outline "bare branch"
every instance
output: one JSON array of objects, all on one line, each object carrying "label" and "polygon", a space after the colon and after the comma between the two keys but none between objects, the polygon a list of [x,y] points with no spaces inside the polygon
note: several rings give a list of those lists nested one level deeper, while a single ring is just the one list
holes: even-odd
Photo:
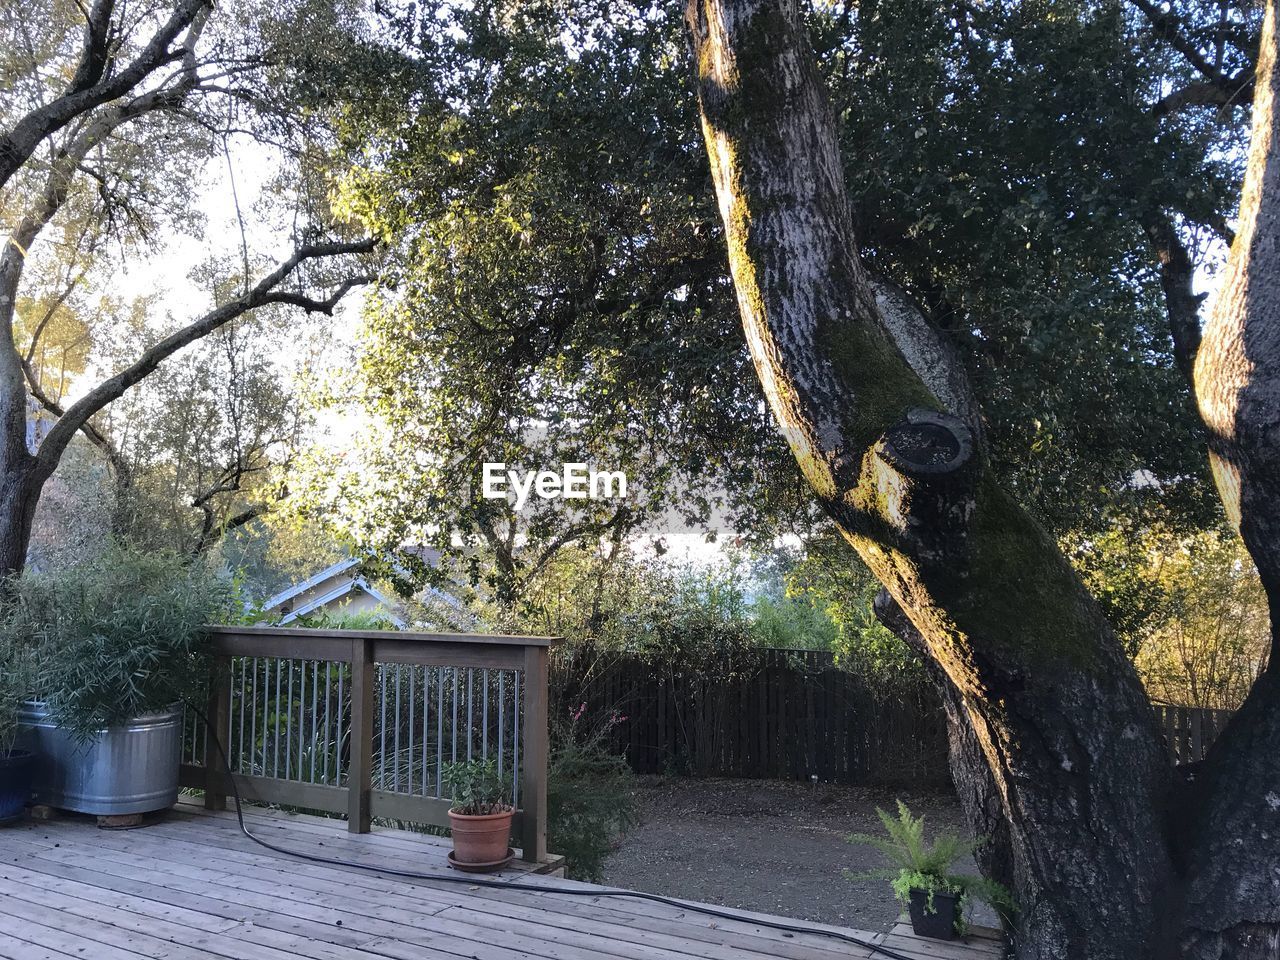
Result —
[{"label": "bare branch", "polygon": [[271,303],[283,303],[299,306],[306,310],[330,314],[340,298],[363,279],[352,279],[342,282],[333,296],[322,300],[278,289],[302,263],[370,252],[377,244],[372,238],[359,241],[318,244],[301,248],[247,292],[215,309],[156,343],[125,369],[101,383],[68,408],[45,438],[38,453],[39,469],[46,476],[51,473],[71,436],[91,417],[147,376],[167,358],[188,345],[206,336],[247,312]]},{"label": "bare branch", "polygon": [[1194,292],[1194,263],[1173,222],[1164,216],[1151,218],[1145,228],[1160,263],[1160,279],[1165,298],[1176,363],[1194,392],[1194,364],[1201,340],[1200,308],[1205,296]]},{"label": "bare branch", "polygon": [[1185,35],[1183,20],[1171,11],[1162,10],[1153,0],[1129,0],[1132,4],[1142,12],[1158,36],[1183,55],[1191,66],[1204,76],[1214,81],[1221,80],[1221,73],[1206,57],[1196,44]]},{"label": "bare branch", "polygon": [[[193,47],[200,28],[211,7],[211,0],[178,0],[170,17],[154,34],[134,60],[118,72],[109,72],[110,50],[106,40],[109,30],[106,24],[114,7],[112,0],[97,0],[89,18],[84,49],[69,89],[52,101],[29,112],[9,130],[0,134],[0,189],[4,186],[31,156],[44,139],[95,108],[125,95],[158,69],[181,60],[193,63]],[[192,30],[177,47],[172,46],[193,26]]]},{"label": "bare branch", "polygon": [[1167,116],[1189,107],[1212,107],[1218,109],[1247,106],[1252,102],[1254,87],[1253,72],[1249,71],[1245,76],[1237,75],[1212,81],[1194,82],[1170,93],[1155,104],[1150,112],[1157,117]]},{"label": "bare branch", "polygon": [[[131,469],[124,457],[108,437],[89,420],[80,426],[80,432],[106,457],[117,479],[117,483],[122,486],[128,485],[132,475]],[[59,418],[65,415],[65,410],[57,400],[46,392],[39,383],[33,365],[27,360],[23,360],[23,366],[30,394],[43,409]]]}]

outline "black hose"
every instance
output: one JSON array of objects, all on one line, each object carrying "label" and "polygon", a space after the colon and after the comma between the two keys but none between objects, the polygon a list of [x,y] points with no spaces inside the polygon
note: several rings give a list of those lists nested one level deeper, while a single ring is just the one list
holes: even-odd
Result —
[{"label": "black hose", "polygon": [[[248,839],[274,852],[316,863],[365,870],[370,872],[420,881],[464,884],[468,886],[569,896],[630,898],[654,902],[680,909],[727,920],[748,923],[788,933],[819,935],[847,942],[883,955],[891,960],[910,960],[914,959],[883,946],[846,933],[802,924],[755,918],[748,919],[732,912],[651,893],[608,888],[582,888],[550,886],[512,881],[485,880],[472,876],[453,876],[401,870],[310,854],[282,847],[254,835],[246,826],[242,808],[242,802],[234,776],[229,775],[240,830]],[[225,770],[230,771],[229,761],[216,730],[202,710],[192,707],[204,722],[209,736],[213,738]]]}]

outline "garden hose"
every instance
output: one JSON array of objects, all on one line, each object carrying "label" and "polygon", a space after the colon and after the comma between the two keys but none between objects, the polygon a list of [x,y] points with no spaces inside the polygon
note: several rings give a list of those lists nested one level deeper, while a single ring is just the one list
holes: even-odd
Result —
[{"label": "garden hose", "polygon": [[[254,835],[246,826],[236,778],[229,776],[240,830],[249,840],[277,853],[320,864],[365,870],[374,873],[432,883],[450,883],[494,889],[595,898],[628,898],[648,901],[720,919],[753,924],[786,933],[816,935],[844,941],[882,955],[890,960],[915,960],[905,955],[854,935],[801,923],[755,918],[748,919],[729,911],[651,893],[610,888],[575,888],[506,881],[486,880],[468,876],[453,876],[401,870],[311,854],[285,848]],[[216,730],[201,710],[193,708],[203,721],[218,750],[224,769],[230,770],[229,761]]]}]

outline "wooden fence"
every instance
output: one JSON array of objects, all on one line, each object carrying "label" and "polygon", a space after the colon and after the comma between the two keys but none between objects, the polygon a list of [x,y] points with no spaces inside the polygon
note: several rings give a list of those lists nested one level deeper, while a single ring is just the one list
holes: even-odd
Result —
[{"label": "wooden fence", "polygon": [[580,724],[612,723],[608,736],[613,748],[625,751],[631,766],[637,773],[683,773],[764,778],[809,779],[838,783],[945,785],[949,780],[946,725],[936,695],[924,681],[891,692],[876,690],[861,677],[836,667],[829,652],[772,650],[743,653],[731,667],[718,667],[712,672],[647,663],[634,658],[595,658],[589,653],[556,659],[552,674],[553,703],[559,720],[581,713]]},{"label": "wooden fence", "polygon": [[372,817],[445,825],[451,802],[441,774],[449,762],[480,757],[495,760],[503,774],[511,779],[517,811],[512,830],[526,860],[546,859],[546,806],[548,751],[548,661],[553,639],[533,637],[254,627],[210,627],[217,665],[207,714],[221,741],[221,751],[197,716],[189,716],[180,775],[182,785],[204,790],[207,807],[223,809],[234,784],[242,798],[346,815],[351,832],[369,832]]},{"label": "wooden fence", "polygon": [[[851,672],[836,667],[829,652],[768,649],[743,653],[733,665],[702,671],[583,651],[557,658],[552,668],[552,699],[557,723],[578,715],[583,726],[608,725],[607,740],[615,750],[624,751],[634,772],[646,774],[677,773],[759,778],[807,779],[850,784],[941,786],[950,782],[945,719],[933,688],[925,681],[892,691],[878,690]],[[1201,760],[1230,716],[1230,711],[1159,705],[1155,709],[1175,765]]]},{"label": "wooden fence", "polygon": [[1203,759],[1209,748],[1225,726],[1233,711],[1160,704],[1155,707],[1160,725],[1165,737],[1171,759],[1174,764],[1197,762]]}]

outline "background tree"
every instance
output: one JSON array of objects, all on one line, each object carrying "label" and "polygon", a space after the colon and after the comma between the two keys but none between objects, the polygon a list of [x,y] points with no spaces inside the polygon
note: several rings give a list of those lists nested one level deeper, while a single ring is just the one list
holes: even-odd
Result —
[{"label": "background tree", "polygon": [[[216,295],[210,311],[166,331],[145,330],[129,358],[64,406],[47,393],[48,382],[36,367],[41,340],[51,327],[37,320],[28,328],[25,353],[14,335],[27,267],[40,257],[37,242],[51,226],[64,240],[52,258],[63,268],[43,271],[61,286],[27,299],[54,304],[71,296],[82,279],[86,261],[108,237],[134,241],[187,216],[184,185],[226,127],[250,123],[256,109],[267,107],[271,68],[280,61],[278,30],[300,10],[277,8],[268,15],[253,3],[214,11],[206,0],[184,0],[158,8],[119,8],[110,0],[85,7],[50,2],[39,12],[7,6],[2,27],[14,80],[0,106],[0,203],[10,234],[0,258],[0,425],[0,573],[22,569],[40,494],[74,435],[81,432],[104,449],[109,446],[94,418],[170,356],[251,311],[274,303],[327,313],[359,279],[342,260],[371,249],[372,242],[334,239],[326,211],[299,202],[295,252],[271,269],[251,262],[246,248],[239,285]],[[34,450],[29,437],[29,391],[53,421]],[[305,292],[308,285],[331,291],[319,296]]]}]

